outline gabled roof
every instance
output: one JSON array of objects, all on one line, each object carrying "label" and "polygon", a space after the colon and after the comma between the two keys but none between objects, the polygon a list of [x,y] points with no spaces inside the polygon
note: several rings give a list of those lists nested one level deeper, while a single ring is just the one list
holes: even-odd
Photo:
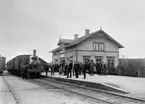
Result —
[{"label": "gabled roof", "polygon": [[49,52],[53,52],[61,49],[60,48],[60,47],[58,47],[56,48]]},{"label": "gabled roof", "polygon": [[74,40],[72,39],[59,39],[59,41],[57,45],[60,45],[61,43],[65,44],[69,44]]},{"label": "gabled roof", "polygon": [[[109,39],[113,42],[120,48],[124,48],[125,47],[121,45],[121,44],[111,37],[101,29],[97,31],[89,34],[81,37],[73,41],[68,45],[65,47],[70,47],[76,45],[89,38],[90,37],[92,37],[94,35],[103,36],[108,39]],[[103,35],[100,35],[101,34]]]},{"label": "gabled roof", "polygon": [[[119,48],[124,48],[124,46],[122,45],[114,39],[101,29],[100,30],[93,32],[87,35],[81,37],[75,40],[71,39],[59,39],[59,41],[57,45],[61,45],[59,44],[63,43],[67,45],[65,46],[66,48],[69,47],[76,45],[91,37],[94,35],[101,36],[102,36],[110,40],[116,44]],[[52,52],[60,50],[60,47],[58,47],[54,49],[50,52]]]}]

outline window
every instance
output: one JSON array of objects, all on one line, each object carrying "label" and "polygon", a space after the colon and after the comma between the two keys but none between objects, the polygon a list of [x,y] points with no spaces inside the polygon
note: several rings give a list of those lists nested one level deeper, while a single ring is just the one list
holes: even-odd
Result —
[{"label": "window", "polygon": [[60,53],[64,53],[65,49],[63,47],[61,50],[60,48]]},{"label": "window", "polygon": [[94,42],[93,45],[93,50],[98,51],[104,51],[104,43],[100,43]]},{"label": "window", "polygon": [[93,50],[96,50],[96,44],[93,44]]},{"label": "window", "polygon": [[54,59],[55,64],[57,61],[58,63],[58,59]]},{"label": "window", "polygon": [[109,68],[113,68],[114,66],[114,57],[107,57],[108,66]]},{"label": "window", "polygon": [[83,62],[90,61],[90,56],[83,56]]}]

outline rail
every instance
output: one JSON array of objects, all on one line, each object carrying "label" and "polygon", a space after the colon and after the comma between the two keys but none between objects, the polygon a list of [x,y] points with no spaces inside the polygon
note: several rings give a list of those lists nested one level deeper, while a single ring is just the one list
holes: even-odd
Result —
[{"label": "rail", "polygon": [[[44,79],[33,79],[33,81],[41,83],[47,85],[52,86],[56,88],[62,89],[62,90],[66,91],[79,95],[86,97],[90,99],[103,102],[109,104],[117,104],[113,102],[115,101],[109,101],[105,99],[105,101],[102,97],[102,99],[95,97],[93,97],[89,95],[83,93],[77,92],[74,90],[74,92],[71,88],[71,90],[66,88],[65,85],[66,87],[66,85],[71,87],[73,86],[78,88],[92,91],[97,92],[96,95],[99,91],[100,92],[104,94],[110,95],[108,97],[108,98],[120,101],[121,103],[121,101],[125,102],[125,101],[129,102],[133,102],[135,104],[139,103],[140,104],[145,104],[145,101],[140,99],[129,97],[121,95],[115,94],[113,92],[113,94],[109,92],[104,92],[103,90],[103,93],[100,89],[100,91],[99,90],[89,89],[91,88],[76,85],[62,82],[53,80],[46,79],[42,78]],[[59,86],[52,83],[60,83],[64,85],[64,87]],[[117,97],[118,99],[115,98]]]},{"label": "rail", "polygon": [[9,91],[12,95],[14,98],[16,102],[16,104],[22,104],[15,94],[13,90],[12,90],[10,86],[5,79],[3,75],[2,79],[3,77],[3,80]]}]

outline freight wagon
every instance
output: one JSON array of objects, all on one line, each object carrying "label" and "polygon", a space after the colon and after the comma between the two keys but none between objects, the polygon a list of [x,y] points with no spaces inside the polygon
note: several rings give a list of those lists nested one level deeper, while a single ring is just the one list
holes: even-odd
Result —
[{"label": "freight wagon", "polygon": [[1,57],[0,55],[0,76],[2,74],[5,69],[5,57]]},{"label": "freight wagon", "polygon": [[27,63],[29,63],[30,57],[30,55],[20,55],[18,56],[17,56],[9,61],[7,63],[7,68],[8,72],[15,74],[20,75],[20,74],[22,71],[22,67]]},{"label": "freight wagon", "polygon": [[8,72],[13,73],[11,74],[19,75],[21,76],[24,69],[24,67],[29,66],[28,68],[29,70],[29,75],[32,76],[40,76],[41,72],[42,72],[44,71],[42,67],[46,64],[47,64],[47,62],[43,60],[44,59],[38,57],[37,55],[36,57],[36,50],[34,50],[33,53],[33,55],[21,55],[17,56],[9,61],[7,63],[7,68]]}]

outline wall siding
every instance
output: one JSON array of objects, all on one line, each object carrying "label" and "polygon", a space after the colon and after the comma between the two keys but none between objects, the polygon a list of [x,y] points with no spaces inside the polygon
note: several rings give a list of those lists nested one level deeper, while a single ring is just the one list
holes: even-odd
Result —
[{"label": "wall siding", "polygon": [[94,36],[92,37],[87,39],[81,43],[77,46],[77,49],[84,50],[93,50],[93,42],[101,42],[105,43],[105,51],[118,51],[118,46],[108,39],[104,38],[105,37]]},{"label": "wall siding", "polygon": [[[73,56],[73,61],[78,60],[78,61],[82,61],[83,63],[83,56],[91,56],[91,60],[95,60],[93,61],[96,62],[95,56],[102,56],[102,61],[107,64],[107,56],[114,57],[115,61],[115,66],[117,66],[119,62],[119,49],[117,45],[113,42],[110,40],[101,36],[94,36],[96,35],[93,36],[89,38],[77,45],[72,47],[70,47],[66,49],[65,50],[64,54],[65,58],[68,57]],[[101,42],[102,44],[102,41],[105,45],[105,50],[103,52],[93,51],[93,42]],[[54,56],[53,54],[52,58],[53,60],[55,59],[59,59],[61,56],[61,54]]]}]

